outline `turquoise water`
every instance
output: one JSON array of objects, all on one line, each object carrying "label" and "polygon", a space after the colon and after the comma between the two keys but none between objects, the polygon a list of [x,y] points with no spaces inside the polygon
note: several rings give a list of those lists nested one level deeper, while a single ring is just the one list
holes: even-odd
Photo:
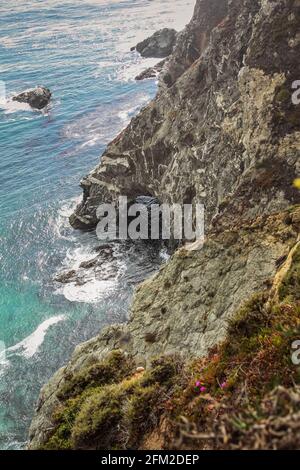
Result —
[{"label": "turquoise water", "polygon": [[[6,0],[0,7],[0,80],[6,84],[6,99],[0,102],[0,340],[5,344],[6,354],[0,356],[0,449],[19,449],[25,446],[29,423],[40,388],[55,371],[66,362],[75,346],[94,335],[106,324],[126,320],[134,285],[156,269],[161,261],[160,256],[147,249],[115,246],[112,259],[103,264],[103,271],[95,278],[88,278],[83,286],[60,286],[53,280],[57,273],[79,266],[80,262],[96,256],[94,250],[99,244],[94,234],[77,233],[69,227],[68,218],[80,195],[79,181],[98,161],[105,146],[154,95],[156,90],[155,81],[135,82],[133,76],[155,61],[142,59],[129,51],[131,46],[160,27],[169,26],[181,28],[190,18],[194,1],[154,0],[117,1],[85,0],[62,1],[18,0]],[[11,94],[39,84],[49,87],[53,93],[53,101],[48,112],[34,112],[23,105],[10,101]],[[110,268],[114,273],[110,282],[104,281]]]}]

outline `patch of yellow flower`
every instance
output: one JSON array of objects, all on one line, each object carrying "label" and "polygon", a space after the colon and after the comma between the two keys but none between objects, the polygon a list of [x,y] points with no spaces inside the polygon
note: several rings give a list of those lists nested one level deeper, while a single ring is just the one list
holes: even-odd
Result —
[{"label": "patch of yellow flower", "polygon": [[300,190],[300,178],[298,178],[294,180],[293,186],[298,189]]}]

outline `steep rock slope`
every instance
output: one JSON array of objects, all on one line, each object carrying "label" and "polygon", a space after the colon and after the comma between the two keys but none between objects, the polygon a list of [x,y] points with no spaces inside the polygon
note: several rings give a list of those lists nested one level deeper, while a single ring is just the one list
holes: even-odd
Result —
[{"label": "steep rock slope", "polygon": [[199,0],[191,23],[181,35],[173,56],[163,73],[161,89],[156,99],[147,106],[107,148],[98,167],[81,182],[84,193],[82,202],[70,219],[73,226],[81,229],[94,228],[97,222],[96,209],[100,203],[115,201],[120,194],[133,198],[140,195],[156,196],[163,202],[189,203],[196,202],[205,204],[208,229],[219,214],[228,214],[231,221],[234,217],[250,218],[266,212],[286,207],[300,197],[290,184],[299,170],[299,135],[300,127],[299,110],[291,102],[292,82],[300,77],[299,54],[300,45],[298,36],[300,8],[299,0],[231,0]]},{"label": "steep rock slope", "polygon": [[[216,1],[198,0],[192,22],[180,36],[174,53],[163,72],[158,95],[108,147],[99,166],[81,182],[84,192],[83,200],[70,219],[74,227],[85,229],[94,228],[97,222],[96,209],[100,202],[116,201],[119,194],[134,198],[140,195],[155,195],[163,202],[203,202],[206,208],[207,236],[203,249],[194,251],[184,248],[175,253],[169,263],[153,278],[147,281],[137,289],[128,324],[111,327],[103,331],[100,336],[77,348],[69,364],[58,372],[42,391],[30,435],[32,448],[43,446],[55,432],[57,413],[65,399],[65,389],[73,375],[82,374],[80,385],[84,389],[94,382],[94,375],[85,374],[86,368],[95,363],[103,375],[102,361],[116,349],[125,351],[137,366],[144,365],[148,369],[153,357],[163,354],[179,354],[185,358],[204,356],[225,338],[229,321],[251,295],[269,287],[299,239],[299,213],[300,193],[293,186],[293,181],[300,172],[300,108],[292,104],[292,82],[300,78],[299,61],[300,0],[220,0]],[[92,413],[93,397],[85,409],[91,416],[91,427],[97,427],[97,415]],[[138,393],[138,389],[126,382],[125,394]],[[109,381],[128,379],[112,375]],[[106,398],[100,393],[100,402]],[[71,381],[71,388],[78,386]],[[114,420],[109,429],[114,429]]]},{"label": "steep rock slope", "polygon": [[[98,337],[77,347],[70,362],[58,372],[42,390],[37,411],[30,430],[30,449],[70,449],[153,448],[153,431],[159,439],[158,447],[201,448],[201,436],[205,430],[210,436],[212,448],[233,448],[236,444],[248,449],[258,445],[275,446],[296,445],[297,438],[293,438],[289,431],[271,435],[272,426],[275,431],[284,421],[274,409],[274,420],[266,423],[261,410],[256,416],[262,420],[261,435],[256,438],[255,428],[248,427],[249,437],[242,432],[238,434],[229,418],[239,411],[243,416],[238,419],[249,420],[248,410],[277,384],[291,387],[300,381],[299,368],[294,367],[291,360],[291,345],[300,335],[299,301],[300,231],[300,206],[239,229],[240,240],[234,232],[227,232],[210,240],[204,254],[178,253],[171,262],[155,279],[140,287],[135,300],[132,319],[127,326],[110,328]],[[225,328],[230,337],[207,357],[200,358],[210,346],[218,344],[225,339]],[[296,418],[287,406],[284,429],[288,430]],[[200,379],[209,395],[203,399],[194,385]],[[252,407],[249,426],[256,424]],[[209,255],[209,268],[204,268],[202,263]],[[180,443],[174,444],[177,430],[180,436]],[[299,414],[299,394],[294,409]],[[206,280],[200,275],[201,270],[209,274]],[[191,423],[181,420],[181,416],[187,416]],[[267,282],[262,282],[267,275],[273,275]],[[145,364],[146,372],[136,369]],[[227,318],[218,318],[225,311]],[[227,428],[227,440],[222,428]],[[219,386],[226,382],[223,392]],[[219,415],[220,405],[224,412]]]}]

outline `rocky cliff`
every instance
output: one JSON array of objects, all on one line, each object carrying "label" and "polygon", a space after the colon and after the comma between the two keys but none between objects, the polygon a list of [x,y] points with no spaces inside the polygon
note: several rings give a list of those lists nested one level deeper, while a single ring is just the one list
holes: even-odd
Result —
[{"label": "rocky cliff", "polygon": [[[186,247],[179,249],[156,276],[137,288],[129,323],[108,328],[100,336],[77,348],[70,363],[58,372],[41,393],[37,414],[33,421],[30,434],[32,448],[49,447],[96,448],[115,446],[123,448],[144,446],[134,440],[116,442],[113,429],[121,423],[129,423],[129,403],[146,395],[148,407],[158,406],[154,398],[162,393],[153,386],[159,382],[164,392],[174,390],[172,377],[180,375],[180,361],[193,357],[203,357],[226,338],[229,322],[236,316],[244,302],[260,291],[268,290],[272,299],[278,274],[289,271],[294,250],[298,249],[300,221],[299,211],[300,193],[292,184],[300,171],[300,107],[292,103],[292,82],[300,78],[299,53],[300,0],[198,0],[192,21],[178,37],[174,51],[164,67],[157,96],[107,148],[98,167],[82,180],[83,198],[70,220],[74,228],[91,229],[97,225],[96,209],[100,202],[115,202],[120,194],[133,199],[142,195],[156,196],[161,202],[192,203],[199,202],[205,204],[207,236],[203,249],[191,251]],[[111,397],[116,391],[113,384],[124,384],[122,398],[115,396],[116,403],[125,402],[122,411],[111,403],[107,411],[107,386]],[[151,365],[154,357],[181,357],[173,368],[164,362]],[[108,422],[111,439],[100,443],[104,422]],[[147,373],[142,379],[132,374],[136,367],[143,365]],[[111,363],[111,351],[119,351],[117,365]],[[71,415],[78,425],[64,428]],[[295,312],[299,312],[299,298],[294,292]],[[145,420],[145,416],[137,417],[132,410],[131,419]],[[147,429],[160,428],[157,421]],[[105,416],[92,411],[100,408]],[[90,390],[96,388],[97,398]],[[68,437],[63,439],[63,428]]]},{"label": "rocky cliff", "polygon": [[115,201],[119,194],[133,198],[142,195],[157,196],[161,202],[189,203],[195,201],[205,204],[208,226],[220,215],[231,221],[235,218],[252,218],[260,214],[286,207],[297,200],[298,194],[291,186],[291,182],[299,172],[299,135],[300,127],[299,110],[291,104],[291,83],[299,78],[299,5],[297,1],[255,1],[201,0],[197,4],[192,22],[180,36],[173,55],[162,74],[160,91],[154,101],[150,103],[108,147],[101,159],[100,165],[82,180],[83,200],[71,218],[71,224],[78,229],[94,228],[97,222],[96,209],[100,202]]}]

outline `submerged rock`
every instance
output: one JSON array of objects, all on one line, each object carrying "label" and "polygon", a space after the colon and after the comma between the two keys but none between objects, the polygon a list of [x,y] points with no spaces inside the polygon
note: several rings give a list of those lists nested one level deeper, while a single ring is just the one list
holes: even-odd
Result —
[{"label": "submerged rock", "polygon": [[166,62],[166,60],[162,60],[164,61],[160,61],[159,63],[152,67],[148,68],[141,73],[137,76],[136,75],[135,80],[140,81],[146,79],[148,79],[157,78],[163,69],[164,66]]},{"label": "submerged rock", "polygon": [[178,33],[173,29],[165,28],[156,32],[152,36],[137,44],[138,45],[130,50],[136,50],[140,53],[142,57],[153,58],[164,58],[170,55],[173,51]]},{"label": "submerged rock", "polygon": [[72,271],[65,272],[60,274],[56,276],[54,280],[59,283],[64,284],[70,283],[75,281],[76,279],[76,271],[74,270],[70,270]]},{"label": "submerged rock", "polygon": [[16,101],[21,103],[25,103],[29,104],[32,108],[40,110],[44,108],[49,104],[51,97],[51,93],[49,89],[43,86],[39,86],[34,89],[28,90],[20,94],[13,97],[13,101]]}]

